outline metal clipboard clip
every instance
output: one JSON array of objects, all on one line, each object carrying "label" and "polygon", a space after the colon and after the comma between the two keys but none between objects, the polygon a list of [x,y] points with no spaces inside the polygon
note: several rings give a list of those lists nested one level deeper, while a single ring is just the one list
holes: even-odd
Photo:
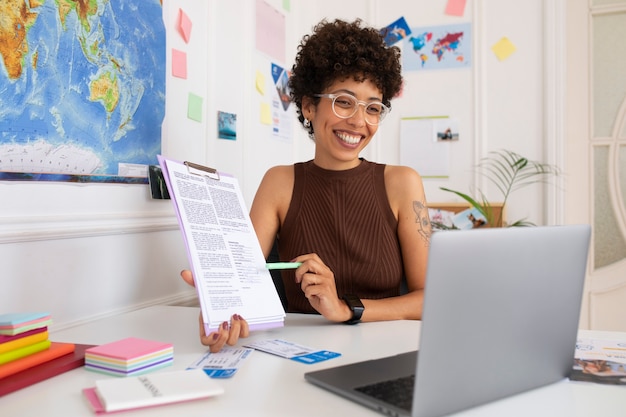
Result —
[{"label": "metal clipboard clip", "polygon": [[219,173],[216,169],[208,167],[198,164],[186,161],[185,160],[184,164],[187,168],[189,173],[196,175],[206,176],[212,179],[219,181],[220,177]]}]

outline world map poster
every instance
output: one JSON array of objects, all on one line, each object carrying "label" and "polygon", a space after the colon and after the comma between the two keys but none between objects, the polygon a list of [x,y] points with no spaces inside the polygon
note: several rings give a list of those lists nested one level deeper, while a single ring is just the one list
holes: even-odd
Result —
[{"label": "world map poster", "polygon": [[410,71],[435,70],[451,68],[471,68],[471,47],[472,43],[470,23],[447,25],[410,28],[410,34],[403,38],[402,63],[403,70]]},{"label": "world map poster", "polygon": [[0,180],[50,180],[54,181],[147,183],[148,165],[156,165],[161,148],[161,128],[165,112],[166,43],[161,0],[0,0]]}]

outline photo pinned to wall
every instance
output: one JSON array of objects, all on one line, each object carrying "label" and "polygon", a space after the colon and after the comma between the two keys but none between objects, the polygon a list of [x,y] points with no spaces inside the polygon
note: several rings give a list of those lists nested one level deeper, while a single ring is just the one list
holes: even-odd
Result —
[{"label": "photo pinned to wall", "polygon": [[151,195],[152,199],[171,199],[164,177],[161,167],[157,165],[150,165],[148,169],[149,175],[149,183]]},{"label": "photo pinned to wall", "polygon": [[379,31],[384,38],[385,43],[389,46],[391,46],[410,35],[412,33],[410,28],[404,17],[401,17],[395,21]]},{"label": "photo pinned to wall", "polygon": [[434,119],[435,130],[436,132],[436,137],[438,141],[458,141],[459,139],[458,121],[454,118],[447,118]]},{"label": "photo pinned to wall", "polygon": [[411,35],[406,37],[403,42],[402,65],[403,70],[408,71],[437,70],[453,68],[471,68],[471,55],[472,35],[470,23],[458,24],[411,28]]},{"label": "photo pinned to wall", "polygon": [[220,139],[231,140],[235,141],[237,137],[236,120],[236,114],[218,111],[218,138]]}]

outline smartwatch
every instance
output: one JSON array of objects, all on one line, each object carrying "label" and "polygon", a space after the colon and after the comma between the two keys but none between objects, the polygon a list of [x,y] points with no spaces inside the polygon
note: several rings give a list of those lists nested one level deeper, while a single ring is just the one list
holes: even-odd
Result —
[{"label": "smartwatch", "polygon": [[346,324],[355,324],[360,322],[364,309],[364,307],[359,297],[352,295],[345,295],[341,297],[346,303],[352,313],[352,318],[344,322]]}]

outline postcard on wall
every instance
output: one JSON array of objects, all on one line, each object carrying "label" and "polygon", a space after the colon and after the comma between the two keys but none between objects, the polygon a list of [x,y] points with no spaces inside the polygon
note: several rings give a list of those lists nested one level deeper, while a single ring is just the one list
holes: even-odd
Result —
[{"label": "postcard on wall", "polygon": [[411,28],[411,35],[406,37],[403,42],[402,64],[403,70],[408,71],[435,70],[453,68],[470,68],[472,59],[471,52],[472,38],[471,23]]},{"label": "postcard on wall", "polygon": [[395,21],[384,28],[380,31],[384,38],[385,43],[390,46],[405,38],[411,34],[411,30],[408,25],[404,17],[401,17]]}]

